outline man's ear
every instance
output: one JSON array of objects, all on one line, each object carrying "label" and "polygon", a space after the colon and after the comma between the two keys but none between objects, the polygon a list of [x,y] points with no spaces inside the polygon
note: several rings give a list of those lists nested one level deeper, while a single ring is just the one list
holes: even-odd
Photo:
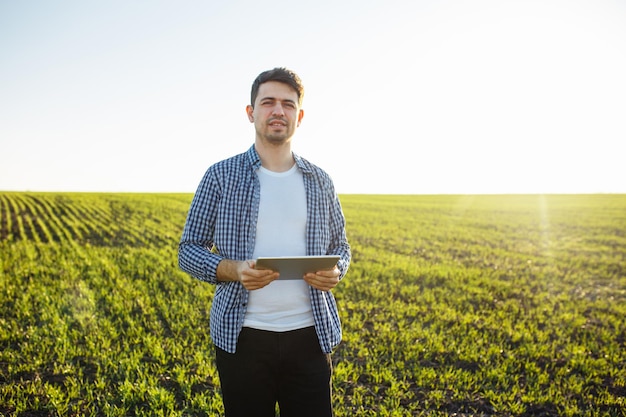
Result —
[{"label": "man's ear", "polygon": [[298,114],[298,118],[297,125],[299,127],[302,120],[304,116],[304,110],[302,109],[300,109]]},{"label": "man's ear", "polygon": [[249,120],[252,124],[254,122],[254,118],[253,113],[254,109],[251,105],[247,105],[246,108],[246,112]]}]

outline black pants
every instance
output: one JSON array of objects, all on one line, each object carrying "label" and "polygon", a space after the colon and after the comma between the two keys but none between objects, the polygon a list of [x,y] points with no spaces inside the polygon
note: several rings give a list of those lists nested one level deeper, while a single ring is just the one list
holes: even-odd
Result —
[{"label": "black pants", "polygon": [[216,347],[216,361],[219,374],[226,417],[274,417],[276,405],[278,402],[281,417],[321,417],[332,416],[331,396],[331,382],[332,366],[329,354],[323,354],[314,327],[285,332],[272,332],[247,328],[243,328],[238,339],[236,353],[231,354]]}]

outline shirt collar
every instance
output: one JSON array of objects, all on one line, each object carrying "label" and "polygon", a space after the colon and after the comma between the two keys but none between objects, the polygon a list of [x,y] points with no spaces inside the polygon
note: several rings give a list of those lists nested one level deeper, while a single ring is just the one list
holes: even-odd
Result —
[{"label": "shirt collar", "polygon": [[[260,157],[257,152],[253,144],[246,153],[251,166],[256,172],[261,166],[261,162]],[[311,169],[303,158],[296,154],[292,153],[296,164],[301,172],[306,173],[311,173]]]},{"label": "shirt collar", "polygon": [[261,162],[260,157],[257,152],[254,145],[252,145],[246,153],[251,166],[254,171],[258,170],[261,166]]},{"label": "shirt collar", "polygon": [[293,153],[294,161],[295,159],[296,164],[301,171],[302,172],[308,174],[312,172],[312,171],[310,167],[303,158],[298,155],[297,154]]}]

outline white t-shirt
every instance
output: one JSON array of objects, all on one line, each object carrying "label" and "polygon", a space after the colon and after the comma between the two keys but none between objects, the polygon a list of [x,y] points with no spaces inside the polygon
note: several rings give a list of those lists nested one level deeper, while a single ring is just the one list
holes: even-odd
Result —
[{"label": "white t-shirt", "polygon": [[[294,166],[288,171],[279,173],[270,171],[262,167],[257,172],[260,183],[260,200],[255,247],[253,257],[255,259],[261,256],[306,256],[306,235],[307,205],[302,173]],[[314,325],[308,284],[302,278],[292,280],[277,280],[262,289],[250,291],[247,309],[243,325],[247,327],[278,332],[298,329]]]}]

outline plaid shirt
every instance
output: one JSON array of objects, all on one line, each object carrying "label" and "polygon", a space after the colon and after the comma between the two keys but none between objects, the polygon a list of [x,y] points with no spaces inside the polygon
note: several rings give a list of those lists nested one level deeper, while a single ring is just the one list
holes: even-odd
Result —
[{"label": "plaid shirt", "polygon": [[[256,172],[262,164],[253,145],[248,151],[215,164],[208,169],[199,185],[190,207],[179,247],[179,265],[182,270],[199,279],[217,285],[211,309],[210,322],[211,338],[216,346],[228,352],[235,353],[238,336],[243,324],[249,293],[239,282],[217,282],[216,274],[217,266],[222,259],[244,260],[252,259],[255,243],[260,194],[260,185]],[[306,241],[307,255],[340,255],[338,266],[341,279],[348,270],[351,254],[345,231],[345,219],[331,179],[323,170],[304,159],[294,154],[296,164],[303,174],[307,203],[307,228]],[[341,326],[335,299],[331,292],[325,292],[309,287],[316,332],[323,352],[328,353],[341,341]]]}]

